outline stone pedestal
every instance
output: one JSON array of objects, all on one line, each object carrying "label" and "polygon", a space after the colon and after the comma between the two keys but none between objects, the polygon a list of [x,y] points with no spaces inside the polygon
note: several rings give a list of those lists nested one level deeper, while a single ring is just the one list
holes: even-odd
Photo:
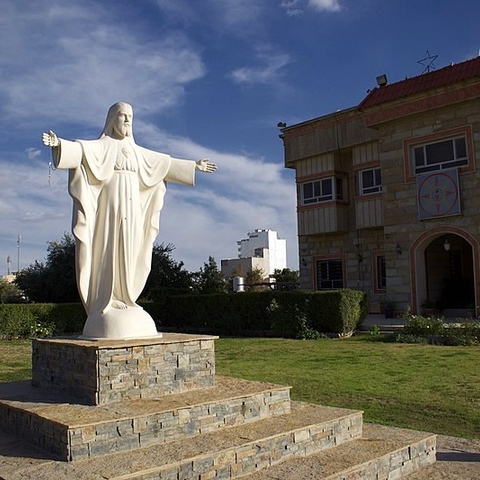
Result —
[{"label": "stone pedestal", "polygon": [[[161,337],[130,340],[84,340],[76,338],[37,339],[33,341],[33,380],[0,385],[0,444],[2,430],[12,433],[42,449],[37,458],[21,469],[9,461],[3,462],[0,451],[1,476],[7,480],[22,478],[51,478],[60,479],[83,478],[201,479],[246,477],[264,468],[325,452],[310,478],[399,478],[435,461],[435,437],[421,432],[405,433],[400,442],[398,429],[392,434],[394,441],[382,442],[382,453],[364,456],[365,444],[361,442],[363,429],[362,411],[291,402],[290,387],[215,376],[214,340],[218,337],[201,335],[165,334]],[[346,457],[355,459],[346,467]],[[52,462],[53,457],[64,462]],[[330,468],[331,475],[323,475]]]},{"label": "stone pedestal", "polygon": [[214,386],[215,375],[214,339],[219,337],[209,336],[174,334],[165,334],[161,337],[156,337],[132,340],[83,340],[71,337],[34,340],[32,354],[32,385],[70,396],[78,403],[93,405],[103,405],[128,400],[156,398],[169,394]]}]

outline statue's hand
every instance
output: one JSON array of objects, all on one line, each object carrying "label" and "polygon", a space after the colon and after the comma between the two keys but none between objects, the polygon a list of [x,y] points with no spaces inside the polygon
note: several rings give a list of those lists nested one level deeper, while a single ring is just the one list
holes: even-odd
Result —
[{"label": "statue's hand", "polygon": [[209,162],[209,158],[205,158],[200,160],[196,162],[196,169],[200,170],[200,171],[208,173],[212,173],[216,171],[217,169],[217,165],[213,163]]},{"label": "statue's hand", "polygon": [[42,136],[42,140],[44,144],[45,145],[51,147],[56,147],[60,145],[60,142],[56,134],[51,130],[50,129],[49,133],[43,133]]}]

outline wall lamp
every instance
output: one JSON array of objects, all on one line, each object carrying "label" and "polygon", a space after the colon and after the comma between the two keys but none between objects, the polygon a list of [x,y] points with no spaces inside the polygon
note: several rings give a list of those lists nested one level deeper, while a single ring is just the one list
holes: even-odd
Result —
[{"label": "wall lamp", "polygon": [[451,246],[450,241],[449,243],[448,238],[445,238],[445,240],[443,244],[443,247],[446,252],[448,252],[450,250]]},{"label": "wall lamp", "polygon": [[398,255],[402,254],[402,250],[403,251],[401,246],[397,243],[395,250],[396,250],[397,254],[400,254]]}]

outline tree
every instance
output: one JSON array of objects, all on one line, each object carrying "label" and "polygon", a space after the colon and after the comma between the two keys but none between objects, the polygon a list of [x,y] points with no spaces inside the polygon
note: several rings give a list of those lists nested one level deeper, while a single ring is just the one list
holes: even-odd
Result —
[{"label": "tree", "polygon": [[7,281],[7,280],[0,278],[0,304],[11,303],[22,303],[25,301],[23,292],[14,284]]},{"label": "tree", "polygon": [[184,267],[184,263],[175,261],[171,255],[175,247],[172,243],[166,245],[162,244],[153,246],[152,253],[152,267],[144,289],[142,293],[141,298],[145,300],[151,300],[151,291],[154,289],[165,288],[183,290],[190,290],[193,284],[192,275]]},{"label": "tree", "polygon": [[15,283],[25,294],[30,301],[59,303],[66,302],[79,302],[80,300],[76,284],[75,269],[75,242],[71,234],[65,233],[61,240],[48,242],[46,263],[42,263],[37,261],[19,273],[16,278]]},{"label": "tree", "polygon": [[[15,283],[25,294],[30,301],[59,303],[66,302],[81,302],[76,285],[75,266],[75,241],[72,235],[65,233],[61,241],[54,241],[48,242],[46,263],[36,261],[18,274]],[[164,288],[190,290],[192,286],[192,275],[183,268],[183,262],[177,262],[172,258],[171,253],[175,248],[173,244],[162,245],[154,245],[152,252],[152,268],[141,297],[145,300],[150,300],[150,291],[155,288]]]},{"label": "tree", "polygon": [[195,283],[195,287],[198,292],[202,294],[219,293],[227,293],[227,283],[224,274],[218,268],[217,264],[213,256],[209,256],[208,263],[204,263],[204,267],[194,274]]},{"label": "tree", "polygon": [[278,286],[278,290],[293,290],[298,288],[299,279],[299,275],[298,271],[295,271],[288,268],[281,269],[275,269],[273,275]]},{"label": "tree", "polygon": [[254,291],[262,291],[267,289],[269,287],[262,285],[254,285],[266,282],[265,281],[265,273],[261,268],[257,267],[253,267],[250,271],[247,272],[245,279],[245,284],[250,285],[247,290]]}]

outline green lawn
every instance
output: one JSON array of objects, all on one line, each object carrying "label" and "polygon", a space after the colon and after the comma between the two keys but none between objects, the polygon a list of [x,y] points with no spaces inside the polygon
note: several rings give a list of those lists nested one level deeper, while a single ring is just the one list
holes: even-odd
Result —
[{"label": "green lawn", "polygon": [[0,383],[26,379],[31,378],[31,341],[27,340],[8,341],[0,340]]},{"label": "green lawn", "polygon": [[[219,339],[216,343],[216,367],[219,374],[292,386],[292,399],[363,410],[365,421],[429,431],[435,433],[480,439],[480,347],[455,347],[397,344],[368,341],[366,337],[357,337],[352,339],[330,340],[239,339]],[[4,382],[30,378],[30,357],[31,349],[29,341],[0,341],[0,382]]]},{"label": "green lawn", "polygon": [[368,341],[365,336],[350,339],[334,340],[233,339],[222,339],[216,342],[216,357],[217,373],[247,379],[268,381],[292,386],[292,399],[333,406],[338,406],[363,410],[365,421],[434,432],[442,434],[480,439],[480,347],[454,347],[384,343]]}]

